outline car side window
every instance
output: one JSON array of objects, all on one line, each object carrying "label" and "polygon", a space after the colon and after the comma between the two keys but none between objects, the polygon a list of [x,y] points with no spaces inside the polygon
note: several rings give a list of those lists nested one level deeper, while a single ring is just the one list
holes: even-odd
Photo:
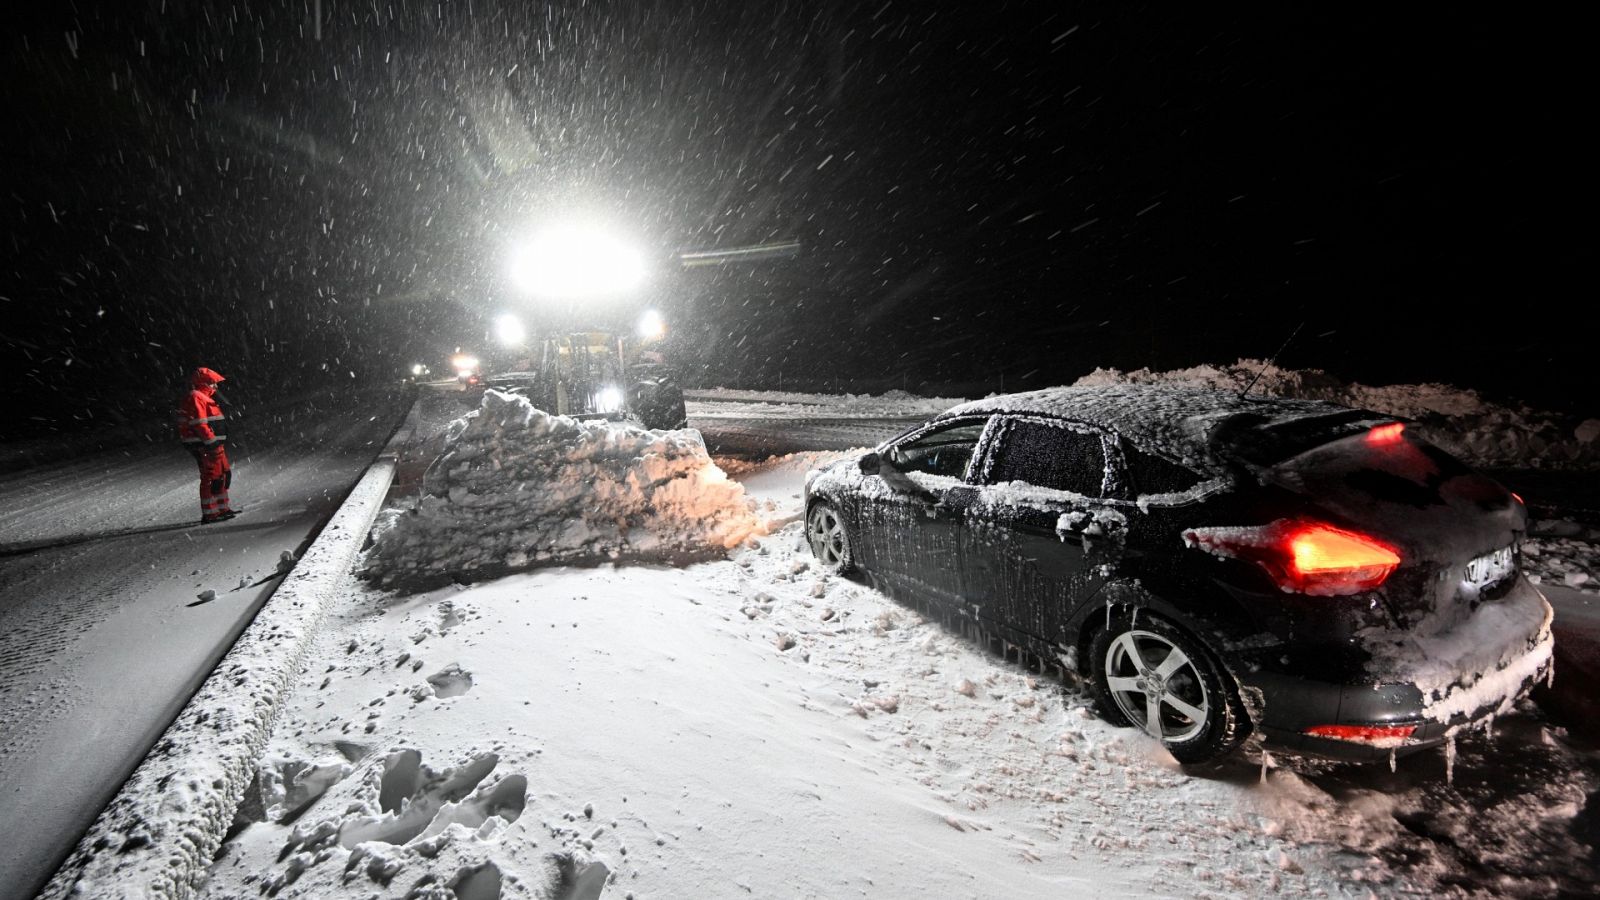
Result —
[{"label": "car side window", "polygon": [[986,419],[964,421],[928,432],[895,448],[894,465],[903,472],[917,472],[960,479],[964,476],[975,447],[987,424]]},{"label": "car side window", "polygon": [[1147,495],[1181,493],[1194,487],[1203,480],[1202,476],[1183,466],[1146,452],[1124,440],[1122,445],[1123,453],[1132,485],[1132,492],[1136,495]]},{"label": "car side window", "polygon": [[1022,482],[1044,488],[1075,493],[1090,497],[1101,497],[1105,476],[1105,454],[1099,434],[1071,428],[1066,425],[1032,420],[1017,420],[1007,424],[987,475],[991,483]]}]

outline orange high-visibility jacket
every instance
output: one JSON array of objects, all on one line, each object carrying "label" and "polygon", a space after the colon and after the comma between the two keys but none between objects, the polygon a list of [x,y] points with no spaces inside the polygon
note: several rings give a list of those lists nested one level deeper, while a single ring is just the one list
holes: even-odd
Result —
[{"label": "orange high-visibility jacket", "polygon": [[179,437],[185,445],[209,447],[221,445],[226,441],[226,422],[221,408],[215,401],[216,384],[224,380],[223,376],[210,369],[201,367],[193,373],[191,384],[192,389],[180,399],[177,411]]}]

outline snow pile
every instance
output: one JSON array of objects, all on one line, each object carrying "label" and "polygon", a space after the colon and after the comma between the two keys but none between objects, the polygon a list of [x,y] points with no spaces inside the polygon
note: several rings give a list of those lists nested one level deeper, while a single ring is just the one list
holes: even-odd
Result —
[{"label": "snow pile", "polygon": [[870,451],[870,446],[844,450],[813,450],[770,456],[762,460],[748,460],[730,457],[715,460],[729,477],[739,479],[748,492],[761,489],[767,484],[794,487],[806,473],[845,459],[854,459]]},{"label": "snow pile", "polygon": [[1260,375],[1250,393],[1257,395],[1326,401],[1414,420],[1429,441],[1466,460],[1480,466],[1579,468],[1600,467],[1600,419],[1577,420],[1553,413],[1498,405],[1482,398],[1472,390],[1434,383],[1380,386],[1346,383],[1318,369],[1286,370],[1257,360],[1243,359],[1229,365],[1205,365],[1159,373],[1145,368],[1129,372],[1099,368],[1076,381],[1077,386],[1097,386],[1129,383],[1189,385],[1238,392]]},{"label": "snow pile", "polygon": [[764,523],[752,512],[741,488],[712,463],[695,431],[650,431],[624,424],[552,416],[537,409],[524,397],[488,390],[479,409],[450,425],[442,453],[424,479],[422,493],[409,509],[389,510],[364,565],[364,575],[386,584],[429,582],[451,577],[488,576],[539,565],[631,558],[694,558],[724,551],[764,531]]},{"label": "snow pile", "polygon": [[1590,593],[1600,592],[1600,558],[1595,549],[1600,542],[1600,528],[1591,528],[1570,520],[1554,519],[1534,521],[1530,535],[1521,545],[1523,570],[1529,573],[1529,579],[1538,584],[1556,584]]}]

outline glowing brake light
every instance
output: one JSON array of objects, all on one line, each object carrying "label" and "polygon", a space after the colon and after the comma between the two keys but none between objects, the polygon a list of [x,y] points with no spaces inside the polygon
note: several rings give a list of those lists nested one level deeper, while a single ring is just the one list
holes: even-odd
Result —
[{"label": "glowing brake light", "polygon": [[1364,744],[1375,747],[1388,748],[1402,746],[1413,734],[1417,725],[1378,726],[1362,725],[1322,725],[1306,729],[1305,733],[1312,736]]},{"label": "glowing brake light", "polygon": [[1319,524],[1303,526],[1290,539],[1292,568],[1303,577],[1312,578],[1332,574],[1364,580],[1375,580],[1374,586],[1382,582],[1399,563],[1399,556],[1390,548],[1369,537]]},{"label": "glowing brake light", "polygon": [[1404,423],[1394,422],[1375,426],[1367,432],[1364,439],[1369,445],[1382,446],[1398,443],[1402,438],[1405,427]]},{"label": "glowing brake light", "polygon": [[1517,504],[1525,506],[1525,501],[1521,495],[1511,490],[1510,494]]},{"label": "glowing brake light", "polygon": [[1325,596],[1348,595],[1378,588],[1401,563],[1396,549],[1371,536],[1313,521],[1279,520],[1263,527],[1194,528],[1183,533],[1185,544],[1221,556],[1251,561],[1262,567],[1284,592]]}]

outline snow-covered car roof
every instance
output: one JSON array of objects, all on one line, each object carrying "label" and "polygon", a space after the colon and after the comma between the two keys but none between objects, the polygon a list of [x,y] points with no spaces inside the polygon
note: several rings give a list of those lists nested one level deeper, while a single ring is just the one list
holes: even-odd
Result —
[{"label": "snow-covered car roof", "polygon": [[1017,413],[1055,416],[1106,427],[1135,440],[1145,450],[1192,463],[1215,462],[1215,452],[1209,449],[1217,425],[1237,417],[1255,430],[1274,430],[1291,423],[1337,415],[1360,421],[1392,418],[1323,401],[1247,396],[1213,389],[1136,384],[1094,386],[1067,386],[985,398],[955,406],[941,415],[941,419],[978,414]]}]

